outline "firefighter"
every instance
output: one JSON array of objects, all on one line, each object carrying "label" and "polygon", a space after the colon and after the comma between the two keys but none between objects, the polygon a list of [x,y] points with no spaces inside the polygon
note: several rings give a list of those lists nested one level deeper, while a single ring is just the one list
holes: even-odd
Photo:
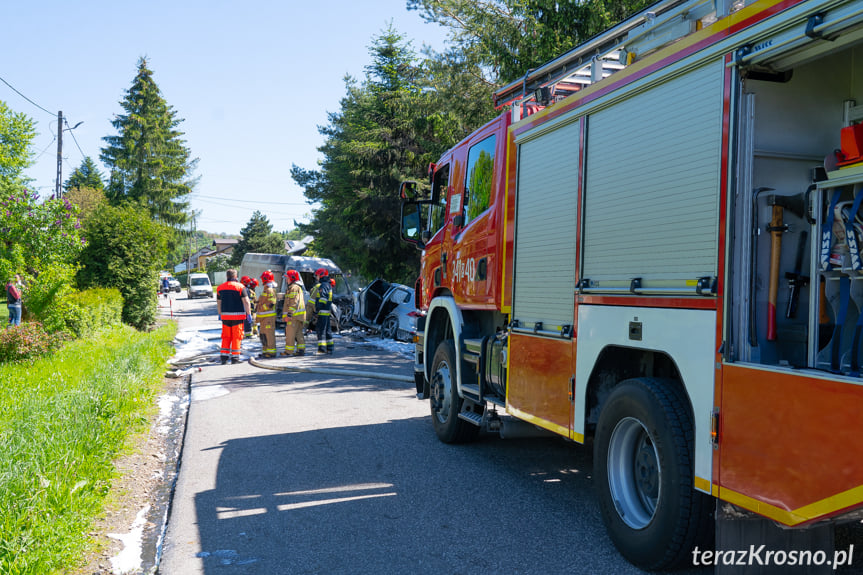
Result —
[{"label": "firefighter", "polygon": [[274,275],[272,271],[268,270],[262,273],[261,278],[263,289],[258,299],[256,308],[259,327],[259,334],[262,345],[262,353],[260,358],[272,358],[276,357],[275,327],[277,295],[276,292],[277,286],[274,280]]},{"label": "firefighter", "polygon": [[226,271],[227,280],[217,288],[217,311],[222,322],[221,347],[221,364],[226,364],[230,358],[232,364],[239,363],[244,320],[251,321],[251,309],[247,290],[237,279],[237,270],[230,269]]},{"label": "firefighter", "polygon": [[288,282],[283,309],[283,320],[285,324],[285,348],[281,355],[285,356],[303,356],[305,352],[304,328],[305,318],[305,306],[303,286],[299,273],[292,269],[286,271],[285,276]]},{"label": "firefighter", "polygon": [[250,321],[244,321],[244,338],[252,338],[253,328],[255,324],[254,313],[256,301],[253,289],[251,285],[252,279],[247,276],[242,276],[239,281],[246,287],[249,293],[250,307],[253,313]]},{"label": "firefighter", "polygon": [[[250,278],[250,283],[249,287],[251,308],[253,311],[253,315],[256,308],[257,302],[256,288],[258,287],[259,283],[256,278]],[[253,316],[252,326],[252,333],[253,337],[259,335],[258,325],[256,321]]]},{"label": "firefighter", "polygon": [[313,290],[317,294],[314,302],[317,315],[316,328],[318,347],[317,354],[332,354],[334,349],[332,334],[330,327],[330,315],[332,300],[332,286],[328,275],[328,271],[324,268],[320,268],[314,272],[318,282]]}]

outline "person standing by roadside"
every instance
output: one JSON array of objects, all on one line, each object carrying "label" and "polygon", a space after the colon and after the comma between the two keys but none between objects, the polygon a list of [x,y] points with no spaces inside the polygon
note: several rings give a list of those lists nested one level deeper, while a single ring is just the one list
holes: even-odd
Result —
[{"label": "person standing by roadside", "polygon": [[222,322],[221,347],[221,364],[226,364],[230,358],[232,365],[239,362],[241,345],[243,334],[243,325],[245,320],[251,321],[251,310],[248,290],[237,279],[237,271],[229,268],[226,272],[227,281],[217,287],[217,311]]},{"label": "person standing by roadside", "polygon": [[332,287],[328,275],[328,271],[324,268],[320,268],[315,271],[315,276],[318,282],[313,290],[317,295],[314,302],[317,315],[316,326],[316,330],[318,345],[317,354],[333,354],[334,347],[330,325],[330,315],[332,300]]},{"label": "person standing by roadside", "polygon": [[21,291],[19,287],[21,284],[19,275],[15,273],[14,280],[7,280],[6,289],[7,298],[8,320],[8,326],[19,326],[21,321],[22,309]]},{"label": "person standing by roadside", "polygon": [[263,289],[258,299],[256,309],[259,326],[259,334],[262,345],[262,354],[258,357],[263,358],[276,358],[275,322],[276,318],[277,291],[277,286],[274,280],[274,275],[272,271],[268,270],[262,273],[261,277]]},{"label": "person standing by roadside", "polygon": [[304,328],[305,318],[305,298],[299,273],[295,270],[287,270],[285,276],[288,282],[283,309],[283,320],[285,324],[285,348],[281,355],[285,356],[303,356],[305,352]]}]

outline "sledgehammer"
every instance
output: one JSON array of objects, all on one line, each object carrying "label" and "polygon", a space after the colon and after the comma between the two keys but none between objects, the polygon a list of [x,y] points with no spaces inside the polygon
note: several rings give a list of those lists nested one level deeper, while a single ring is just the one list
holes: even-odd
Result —
[{"label": "sledgehammer", "polygon": [[772,206],[772,217],[770,223],[767,227],[767,231],[771,233],[771,249],[768,299],[767,341],[775,341],[777,337],[776,309],[779,285],[781,254],[782,234],[789,231],[789,226],[783,223],[783,214],[786,209],[802,218],[804,214],[804,198],[802,194],[791,196],[781,196],[772,194],[767,197],[767,205]]}]

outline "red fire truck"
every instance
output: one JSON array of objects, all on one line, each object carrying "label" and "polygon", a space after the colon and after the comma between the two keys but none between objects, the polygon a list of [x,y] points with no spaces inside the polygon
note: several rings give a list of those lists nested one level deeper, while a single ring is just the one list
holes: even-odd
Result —
[{"label": "red fire truck", "polygon": [[416,305],[425,314],[418,328],[415,369],[418,397],[430,399],[433,426],[442,442],[468,442],[483,428],[500,429],[514,419],[582,443],[593,437],[595,475],[604,525],[625,558],[644,568],[661,569],[686,561],[693,546],[711,547],[716,514],[735,512],[798,531],[863,518],[863,380],[860,373],[863,319],[863,267],[856,245],[863,240],[863,93],[863,3],[859,0],[771,0],[745,1],[661,0],[657,4],[496,92],[496,104],[509,110],[464,139],[430,168],[430,184],[402,183],[402,237],[423,250]]}]

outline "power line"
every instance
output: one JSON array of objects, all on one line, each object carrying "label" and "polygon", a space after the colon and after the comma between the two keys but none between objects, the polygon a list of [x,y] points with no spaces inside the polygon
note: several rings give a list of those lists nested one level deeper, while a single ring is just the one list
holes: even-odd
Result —
[{"label": "power line", "polygon": [[23,94],[1,77],[0,76],[0,80],[20,96],[33,105],[43,111],[53,116],[55,114],[47,110],[43,107],[39,105],[34,102],[29,98]]},{"label": "power line", "polygon": [[[72,137],[74,142],[80,153],[82,157],[82,160],[86,158],[86,157],[77,141],[77,140],[74,135],[74,132],[72,128],[69,128],[69,132]],[[64,118],[64,122],[68,128],[69,125],[68,122]]]},{"label": "power line", "polygon": [[[210,200],[208,204],[234,209],[234,210],[241,209],[247,212],[260,211],[252,205],[244,207],[219,202]],[[295,217],[305,215],[304,213],[294,212],[267,211],[265,215],[276,215],[288,217]]]},{"label": "power line", "polygon": [[[199,198],[243,203],[248,203],[249,199],[241,199],[218,197],[214,196],[202,195],[193,192],[191,195],[195,198]],[[290,205],[306,206],[310,205],[308,202],[288,202],[266,201],[261,201],[255,200],[254,203],[257,204]]]},{"label": "power line", "polygon": [[48,149],[48,148],[52,147],[54,143],[56,140],[56,136],[54,136],[51,141],[34,159],[34,161],[39,159]]}]

